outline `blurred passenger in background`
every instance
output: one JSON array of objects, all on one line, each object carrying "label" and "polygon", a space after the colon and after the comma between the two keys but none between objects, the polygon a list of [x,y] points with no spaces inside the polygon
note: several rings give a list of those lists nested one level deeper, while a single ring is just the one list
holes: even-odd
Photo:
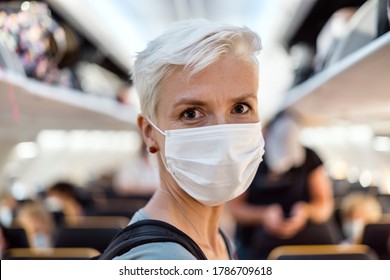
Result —
[{"label": "blurred passenger in background", "polygon": [[300,128],[297,121],[287,111],[276,116],[265,129],[265,160],[259,167],[256,175],[249,189],[242,195],[229,204],[233,216],[237,222],[236,237],[239,259],[266,259],[271,250],[280,245],[299,244],[324,244],[338,242],[331,226],[327,223],[333,214],[333,192],[331,182],[326,173],[323,163],[317,154],[312,150],[302,146],[299,142],[299,136]]},{"label": "blurred passenger in background", "polygon": [[19,203],[11,193],[4,193],[1,195],[0,202],[0,222],[3,226],[7,227],[11,226],[15,216],[15,213]]},{"label": "blurred passenger in background", "polygon": [[[74,225],[79,223],[82,219],[89,207],[90,201],[92,201],[87,198],[83,199],[82,194],[84,194],[81,189],[72,183],[63,181],[59,181],[48,188],[47,193],[47,203],[50,210],[54,212],[62,212],[65,224],[70,225]],[[61,223],[61,220],[56,222]]]},{"label": "blurred passenger in background", "polygon": [[16,219],[16,224],[22,227],[26,232],[27,237],[31,248],[44,249],[53,247],[53,240],[55,228],[55,224],[53,219],[49,211],[38,201],[30,201],[32,202],[27,202],[21,205],[17,212]]},{"label": "blurred passenger in background", "polygon": [[340,206],[341,214],[342,228],[346,243],[360,243],[365,225],[369,223],[375,223],[379,221],[382,215],[382,211],[381,206],[379,202],[374,196],[360,192],[356,191],[346,195],[342,200]]}]

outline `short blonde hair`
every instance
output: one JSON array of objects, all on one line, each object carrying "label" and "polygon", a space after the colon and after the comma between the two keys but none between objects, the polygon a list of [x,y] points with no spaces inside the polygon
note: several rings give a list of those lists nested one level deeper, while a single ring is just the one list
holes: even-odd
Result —
[{"label": "short blonde hair", "polygon": [[22,205],[18,211],[17,216],[17,222],[22,226],[26,228],[30,228],[34,227],[34,224],[39,227],[43,231],[48,234],[53,234],[55,229],[55,224],[53,218],[48,210],[40,203],[35,201],[33,202],[28,202]]},{"label": "short blonde hair", "polygon": [[379,202],[376,198],[371,195],[358,192],[353,192],[344,197],[341,203],[341,212],[343,219],[348,219],[355,211],[359,211],[364,214],[365,222],[370,223],[374,223],[380,220],[382,214],[382,210],[381,206]]},{"label": "short blonde hair", "polygon": [[197,19],[193,20],[180,21],[173,24],[160,36],[149,43],[145,50],[139,53],[133,66],[132,77],[140,99],[141,111],[143,113],[152,120],[154,120],[157,106],[159,99],[158,86],[160,82],[171,74],[179,66],[184,66],[184,69],[189,70],[191,74],[195,74],[218,60],[225,55],[232,54],[243,59],[252,61],[258,68],[258,62],[256,56],[261,51],[261,41],[259,36],[248,28],[225,24],[211,22],[203,19]]}]

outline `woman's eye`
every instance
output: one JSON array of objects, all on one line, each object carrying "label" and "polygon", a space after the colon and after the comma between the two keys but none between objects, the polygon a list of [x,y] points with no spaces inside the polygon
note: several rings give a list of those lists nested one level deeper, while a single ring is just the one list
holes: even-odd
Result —
[{"label": "woman's eye", "polygon": [[249,107],[248,105],[244,104],[243,104],[239,103],[241,104],[236,104],[233,109],[233,113],[240,114],[244,114],[248,112],[250,108]]},{"label": "woman's eye", "polygon": [[182,117],[186,119],[195,119],[199,117],[200,115],[199,111],[195,108],[191,108],[186,110],[182,113]]}]

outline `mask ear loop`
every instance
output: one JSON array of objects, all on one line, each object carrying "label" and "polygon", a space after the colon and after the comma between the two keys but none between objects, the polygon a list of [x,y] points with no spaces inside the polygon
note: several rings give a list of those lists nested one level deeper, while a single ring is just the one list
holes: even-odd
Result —
[{"label": "mask ear loop", "polygon": [[[151,124],[153,128],[154,128],[160,133],[165,136],[166,136],[166,133],[155,125],[149,118],[149,117],[146,116],[147,121]],[[162,153],[159,153],[160,155],[161,160],[166,170],[170,173],[171,173],[168,168],[166,161],[161,154]]]},{"label": "mask ear loop", "polygon": [[166,136],[166,133],[155,125],[149,118],[149,117],[146,116],[147,121],[160,133],[165,136]]}]

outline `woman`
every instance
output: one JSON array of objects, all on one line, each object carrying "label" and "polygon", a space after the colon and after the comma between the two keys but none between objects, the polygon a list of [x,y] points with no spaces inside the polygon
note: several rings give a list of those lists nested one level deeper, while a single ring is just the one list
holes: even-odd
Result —
[{"label": "woman", "polygon": [[[189,236],[196,242],[208,259],[232,259],[234,254],[229,242],[224,238],[219,229],[219,222],[225,202],[236,197],[246,190],[253,178],[262,158],[264,143],[261,130],[257,99],[258,83],[258,64],[255,56],[261,48],[260,39],[255,33],[246,28],[214,23],[203,20],[191,20],[173,24],[166,32],[149,44],[145,50],[138,54],[134,67],[133,77],[137,91],[140,97],[141,113],[138,118],[138,124],[149,151],[157,156],[160,176],[160,186],[147,205],[136,213],[130,223],[145,219],[154,219],[169,223]],[[178,244],[170,242],[141,245],[116,258],[119,259],[195,259],[190,253]]]},{"label": "woman", "polygon": [[332,185],[321,160],[315,152],[299,143],[299,137],[300,127],[293,114],[286,111],[279,114],[268,124],[265,130],[265,161],[261,164],[253,181],[247,192],[229,203],[231,212],[237,223],[236,237],[238,246],[238,254],[241,259],[266,259],[271,251],[278,246],[287,245],[320,244],[338,243],[340,239],[337,229],[329,222],[333,214],[334,206]]},{"label": "woman", "polygon": [[55,227],[54,221],[49,211],[38,201],[32,201],[21,205],[17,213],[16,220],[17,224],[21,226],[25,230],[28,240],[30,247],[38,249],[44,249],[53,247]]},{"label": "woman", "polygon": [[365,225],[373,223],[378,223],[382,216],[382,208],[380,203],[376,197],[372,195],[364,193],[360,191],[353,191],[344,196],[341,201],[340,206],[341,226],[343,234],[345,238],[344,243],[358,244],[361,243],[364,231]]}]

